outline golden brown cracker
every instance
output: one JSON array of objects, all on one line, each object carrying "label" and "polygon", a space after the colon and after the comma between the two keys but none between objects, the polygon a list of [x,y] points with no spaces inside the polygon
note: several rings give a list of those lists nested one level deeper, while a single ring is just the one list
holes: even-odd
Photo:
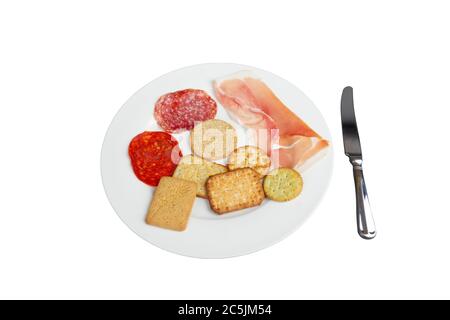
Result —
[{"label": "golden brown cracker", "polygon": [[255,146],[245,146],[237,148],[233,151],[229,157],[228,164],[228,169],[233,170],[240,168],[250,168],[256,171],[262,176],[266,175],[270,169],[271,161],[265,152],[259,148]]},{"label": "golden brown cracker", "polygon": [[219,214],[220,214],[260,205],[264,199],[264,193],[260,176],[257,172],[249,168],[243,168],[210,177],[207,181],[206,186],[208,197],[212,210]]},{"label": "golden brown cracker", "polygon": [[209,160],[217,160],[225,158],[236,148],[237,142],[237,134],[235,129],[228,123],[222,120],[212,119],[199,123],[191,130],[190,139],[191,148],[193,153],[202,158]]},{"label": "golden brown cracker", "polygon": [[173,175],[173,177],[195,182],[197,185],[197,196],[201,197],[206,198],[207,196],[205,185],[208,178],[213,175],[223,173],[228,171],[228,168],[224,166],[198,157],[193,155],[187,155],[182,158],[179,163]]},{"label": "golden brown cracker", "polygon": [[171,177],[163,177],[160,181],[158,186],[155,191],[150,205],[148,211],[146,220],[147,224],[156,226],[167,229],[178,231],[182,231],[186,229],[191,212],[196,196],[197,184],[193,182]]}]

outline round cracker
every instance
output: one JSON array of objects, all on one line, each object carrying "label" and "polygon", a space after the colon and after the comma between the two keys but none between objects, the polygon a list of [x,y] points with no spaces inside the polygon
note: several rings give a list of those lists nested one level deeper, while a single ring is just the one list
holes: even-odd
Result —
[{"label": "round cracker", "polygon": [[267,174],[270,168],[271,160],[263,150],[255,146],[244,146],[236,149],[232,153],[229,158],[228,165],[229,170],[235,170],[241,168],[250,168],[258,172],[261,177]]},{"label": "round cracker", "polygon": [[205,159],[214,161],[226,158],[236,147],[237,143],[237,133],[233,126],[223,120],[213,119],[198,123],[191,131],[190,140],[191,148],[194,154]]},{"label": "round cracker", "polygon": [[296,170],[289,168],[279,168],[272,171],[265,177],[263,185],[265,194],[269,199],[282,202],[291,200],[297,197],[301,192],[303,188],[303,180],[301,175]]}]

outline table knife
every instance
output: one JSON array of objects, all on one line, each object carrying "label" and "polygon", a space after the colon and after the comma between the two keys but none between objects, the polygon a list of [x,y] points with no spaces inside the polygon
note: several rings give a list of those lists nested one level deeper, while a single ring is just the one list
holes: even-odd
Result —
[{"label": "table knife", "polygon": [[363,162],[361,146],[358,131],[354,109],[353,92],[352,87],[346,87],[343,91],[341,99],[341,113],[343,136],[345,154],[347,155],[353,167],[354,183],[355,183],[356,201],[357,225],[359,235],[364,239],[373,239],[377,234],[375,225],[369,202],[366,185],[363,174]]}]

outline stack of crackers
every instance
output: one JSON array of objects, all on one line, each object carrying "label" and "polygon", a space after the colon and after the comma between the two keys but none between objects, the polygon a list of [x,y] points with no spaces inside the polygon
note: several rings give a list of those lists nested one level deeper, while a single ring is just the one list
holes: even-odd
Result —
[{"label": "stack of crackers", "polygon": [[[260,148],[253,146],[247,146],[236,148],[237,140],[236,132],[233,127],[224,121],[215,119],[202,122],[191,131],[191,148],[194,154],[185,156],[181,159],[172,177],[166,177],[162,178],[155,192],[148,211],[146,223],[167,229],[182,231],[186,229],[190,215],[196,196],[208,199],[211,209],[218,214],[222,214],[260,205],[266,197],[276,201],[288,201],[299,195],[302,189],[303,182],[299,173],[292,169],[286,168],[280,168],[273,171],[269,174],[271,163],[270,159]],[[227,167],[212,161],[224,158],[228,158]]]}]

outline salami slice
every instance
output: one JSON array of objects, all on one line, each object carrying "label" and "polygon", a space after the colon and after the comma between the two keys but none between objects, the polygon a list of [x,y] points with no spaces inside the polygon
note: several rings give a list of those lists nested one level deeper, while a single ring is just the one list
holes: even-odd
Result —
[{"label": "salami slice", "polygon": [[182,152],[179,148],[178,143],[171,135],[165,132],[150,132],[146,131],[134,137],[129,144],[128,152],[133,170],[138,179],[151,186],[157,186],[161,177],[172,175],[179,161],[182,156]]},{"label": "salami slice", "polygon": [[217,110],[217,104],[205,91],[196,89],[187,89],[165,94],[158,99],[155,105],[154,116],[159,126],[168,132],[178,132],[192,129],[196,122],[212,119],[216,116]]}]

